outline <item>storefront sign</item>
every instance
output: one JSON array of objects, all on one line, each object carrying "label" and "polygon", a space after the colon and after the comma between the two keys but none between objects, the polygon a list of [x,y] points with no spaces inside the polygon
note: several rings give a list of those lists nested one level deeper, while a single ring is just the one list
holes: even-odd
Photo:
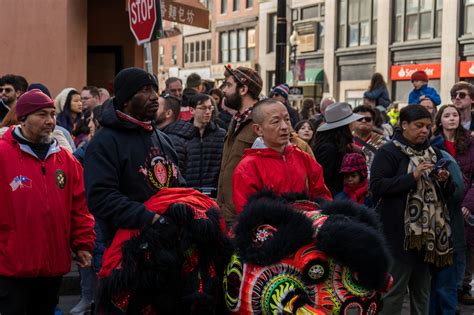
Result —
[{"label": "storefront sign", "polygon": [[459,77],[462,78],[467,78],[474,77],[474,61],[461,61],[459,64]]},{"label": "storefront sign", "polygon": [[199,1],[179,0],[161,0],[161,6],[162,18],[169,21],[193,26],[202,28],[209,29],[209,12],[206,7],[202,5]]},{"label": "storefront sign", "polygon": [[315,49],[315,35],[313,32],[312,34],[308,34],[300,35],[298,37],[299,43],[298,48],[299,52],[305,52],[314,51]]},{"label": "storefront sign", "polygon": [[[215,65],[211,65],[211,78],[216,79],[223,79],[224,77],[225,67],[224,69],[224,64],[217,64]],[[232,64],[232,68],[236,68],[240,66],[251,68],[253,68],[253,64],[250,62],[245,62],[237,63],[233,62]]]},{"label": "storefront sign", "polygon": [[441,64],[409,64],[405,65],[395,65],[391,67],[391,80],[410,80],[413,73],[420,70],[425,71],[429,79],[436,79],[441,77]]},{"label": "storefront sign", "polygon": [[293,86],[291,87],[290,88],[288,98],[289,101],[304,100],[303,87],[297,87]]}]

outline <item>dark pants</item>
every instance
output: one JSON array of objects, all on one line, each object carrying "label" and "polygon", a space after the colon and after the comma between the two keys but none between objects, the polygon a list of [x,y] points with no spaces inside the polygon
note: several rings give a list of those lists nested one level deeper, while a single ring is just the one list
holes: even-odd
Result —
[{"label": "dark pants", "polygon": [[394,280],[392,288],[382,298],[383,304],[383,308],[380,314],[385,315],[401,315],[403,302],[408,288],[410,297],[410,315],[429,315],[429,309],[430,287],[431,278],[429,265],[422,263],[413,266],[394,259],[390,268],[390,273]]},{"label": "dark pants", "polygon": [[17,278],[0,276],[0,315],[22,315],[26,314],[49,315],[53,315],[56,306],[58,302],[58,294],[62,279],[62,277],[48,277],[26,278]]}]

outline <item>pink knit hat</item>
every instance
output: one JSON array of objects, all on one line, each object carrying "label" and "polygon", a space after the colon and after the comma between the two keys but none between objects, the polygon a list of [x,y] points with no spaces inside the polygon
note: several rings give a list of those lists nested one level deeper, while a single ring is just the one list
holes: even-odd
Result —
[{"label": "pink knit hat", "polygon": [[16,104],[16,116],[18,120],[20,120],[30,114],[44,108],[50,108],[54,109],[55,108],[53,100],[45,94],[39,89],[33,89],[26,92],[20,96]]}]

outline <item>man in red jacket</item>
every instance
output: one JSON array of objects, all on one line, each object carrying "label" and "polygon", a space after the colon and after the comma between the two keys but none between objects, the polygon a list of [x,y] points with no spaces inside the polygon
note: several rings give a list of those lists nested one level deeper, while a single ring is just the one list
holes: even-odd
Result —
[{"label": "man in red jacket", "polygon": [[278,194],[287,193],[304,193],[312,199],[321,198],[332,200],[332,197],[324,182],[322,169],[315,159],[289,142],[290,138],[290,118],[286,107],[279,101],[272,99],[267,99],[254,106],[252,114],[254,131],[258,136],[251,149],[245,149],[243,158],[233,173],[233,198],[236,214],[240,214],[249,197],[253,194],[263,189],[269,189]]},{"label": "man in red jacket", "polygon": [[20,96],[16,106],[16,114],[21,126],[12,126],[0,140],[0,228],[0,314],[53,314],[62,277],[71,269],[71,250],[76,254],[80,266],[89,266],[91,262],[91,251],[96,237],[93,230],[94,220],[86,206],[82,168],[78,161],[66,150],[60,147],[51,135],[55,127],[55,109],[53,101],[38,89],[34,89]]}]

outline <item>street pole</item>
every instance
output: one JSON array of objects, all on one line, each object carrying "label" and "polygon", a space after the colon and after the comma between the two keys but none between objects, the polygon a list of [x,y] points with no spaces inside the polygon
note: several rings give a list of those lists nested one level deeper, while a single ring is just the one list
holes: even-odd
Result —
[{"label": "street pole", "polygon": [[276,46],[275,81],[275,85],[286,83],[286,47],[287,43],[286,38],[287,27],[286,14],[286,0],[278,0],[277,13],[277,23]]},{"label": "street pole", "polygon": [[153,74],[152,55],[152,51],[151,44],[150,42],[146,42],[145,44],[144,42],[145,58],[145,68],[148,73]]}]

